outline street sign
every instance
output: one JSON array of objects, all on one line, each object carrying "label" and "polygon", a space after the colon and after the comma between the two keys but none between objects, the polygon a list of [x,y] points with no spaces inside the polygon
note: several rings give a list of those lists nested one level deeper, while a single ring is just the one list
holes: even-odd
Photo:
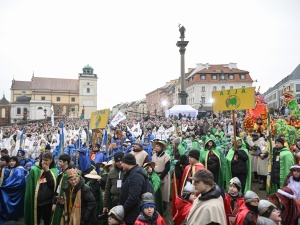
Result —
[{"label": "street sign", "polygon": [[106,128],[108,120],[109,113],[110,109],[102,109],[104,110],[100,110],[93,112],[92,113],[90,123],[90,129],[99,129]]},{"label": "street sign", "polygon": [[228,89],[230,90],[213,91],[212,93],[213,101],[213,111],[217,111],[236,110],[251,109],[255,108],[255,87],[245,87],[247,88]]}]

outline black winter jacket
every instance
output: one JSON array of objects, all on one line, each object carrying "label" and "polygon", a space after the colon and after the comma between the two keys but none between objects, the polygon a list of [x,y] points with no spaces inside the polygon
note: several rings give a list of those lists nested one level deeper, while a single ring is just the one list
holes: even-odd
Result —
[{"label": "black winter jacket", "polygon": [[121,190],[120,201],[120,205],[123,205],[125,213],[124,221],[126,224],[129,223],[134,223],[140,212],[140,208],[141,198],[145,186],[145,182],[147,178],[147,174],[146,173],[140,166],[136,165],[134,167],[127,171],[124,177],[122,186]]},{"label": "black winter jacket", "polygon": [[[89,186],[86,185],[83,178],[81,176],[80,178],[80,182],[74,188],[72,196],[72,199],[73,205],[75,200],[77,192],[81,189],[81,220],[80,224],[83,225],[93,225],[95,222],[96,217],[95,212],[94,214],[96,205],[95,198],[92,193]],[[67,185],[63,189],[65,192],[66,199],[66,203],[69,204],[70,196],[70,192],[71,186]]]},{"label": "black winter jacket", "polygon": [[[243,150],[236,150],[232,159],[231,164],[231,172],[234,173],[242,173],[247,174],[248,170],[247,169],[247,165],[246,163],[248,159],[248,154]],[[237,155],[237,160],[235,160],[235,156]]]}]

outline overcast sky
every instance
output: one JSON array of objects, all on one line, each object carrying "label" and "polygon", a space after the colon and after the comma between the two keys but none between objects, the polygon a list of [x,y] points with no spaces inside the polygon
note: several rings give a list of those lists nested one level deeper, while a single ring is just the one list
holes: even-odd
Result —
[{"label": "overcast sky", "polygon": [[251,0],[247,1],[235,0],[180,1],[170,0],[135,1],[127,0],[101,1],[53,0],[49,1],[31,0],[0,0],[0,89],[10,101],[11,79],[27,81],[31,79],[33,72],[36,77],[56,77],[76,79],[84,66],[88,64],[94,68],[94,72],[98,75],[98,109],[109,108],[119,103],[142,99],[149,92],[180,76],[180,55],[176,43],[179,39],[178,22],[186,27],[186,36],[185,40],[189,41],[186,52],[186,69],[195,67],[197,63],[224,64],[235,62],[240,69],[249,71],[252,78],[258,80],[257,86],[261,86],[262,93],[291,73],[300,63],[300,0]]}]

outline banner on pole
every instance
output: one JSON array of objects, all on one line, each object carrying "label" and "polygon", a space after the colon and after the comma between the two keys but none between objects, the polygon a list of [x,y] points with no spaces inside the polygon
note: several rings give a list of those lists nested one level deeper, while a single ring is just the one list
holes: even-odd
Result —
[{"label": "banner on pole", "polygon": [[236,110],[251,109],[255,108],[255,87],[244,87],[246,88],[228,89],[230,90],[213,91],[212,93],[213,101],[213,110],[216,111]]},{"label": "banner on pole", "polygon": [[104,110],[100,110],[93,112],[92,113],[90,123],[90,129],[99,129],[106,128],[108,120],[109,113],[110,109],[102,109]]},{"label": "banner on pole", "polygon": [[110,124],[115,127],[115,126],[120,123],[118,122],[122,122],[121,121],[126,119],[126,117],[120,110],[115,117],[113,119]]}]

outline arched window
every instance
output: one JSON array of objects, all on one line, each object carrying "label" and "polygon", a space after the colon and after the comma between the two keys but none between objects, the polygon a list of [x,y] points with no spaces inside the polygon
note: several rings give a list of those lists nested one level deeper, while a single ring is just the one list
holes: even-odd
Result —
[{"label": "arched window", "polygon": [[217,86],[214,86],[213,89],[213,91],[217,91]]},{"label": "arched window", "polygon": [[90,88],[87,88],[87,93],[90,93]]},{"label": "arched window", "polygon": [[17,108],[17,113],[18,115],[21,114],[21,108]]},{"label": "arched window", "polygon": [[222,90],[225,90],[225,86],[222,86]]},{"label": "arched window", "polygon": [[42,107],[38,107],[38,110],[43,110],[43,108]]},{"label": "arched window", "polygon": [[2,108],[1,113],[1,118],[5,118],[5,108]]},{"label": "arched window", "polygon": [[205,92],[205,86],[202,86],[202,92]]}]

